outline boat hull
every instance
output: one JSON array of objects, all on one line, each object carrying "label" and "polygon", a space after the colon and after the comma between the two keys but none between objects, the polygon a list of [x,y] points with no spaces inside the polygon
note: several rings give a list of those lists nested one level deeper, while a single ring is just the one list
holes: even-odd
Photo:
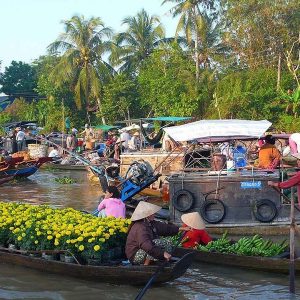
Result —
[{"label": "boat hull", "polygon": [[[290,260],[286,258],[263,257],[253,256],[245,256],[233,254],[220,253],[216,252],[208,252],[188,249],[182,248],[177,248],[174,254],[179,256],[187,253],[194,252],[194,261],[198,262],[235,267],[275,273],[289,274],[289,268]],[[295,270],[297,275],[300,275],[300,259],[295,259]]]},{"label": "boat hull", "polygon": [[[119,284],[140,285],[146,284],[156,270],[158,266],[105,266],[107,265],[95,266],[74,264],[57,261],[52,261],[20,254],[17,254],[4,251],[0,251],[0,262],[22,266],[48,273],[49,272],[89,280],[105,282]],[[193,254],[188,254],[179,261],[171,266],[165,267],[158,275],[155,280],[155,283],[164,283],[175,279],[183,275],[192,261]]]},{"label": "boat hull", "polygon": [[10,175],[14,176],[18,178],[25,178],[30,176],[37,172],[38,168],[37,166],[31,166],[29,167],[17,168],[9,169],[4,172],[6,175]]},{"label": "boat hull", "polygon": [[51,168],[61,170],[71,170],[82,171],[86,171],[87,169],[87,167],[83,165],[79,165],[65,164],[58,164],[46,163],[48,164],[44,164],[41,168]]}]

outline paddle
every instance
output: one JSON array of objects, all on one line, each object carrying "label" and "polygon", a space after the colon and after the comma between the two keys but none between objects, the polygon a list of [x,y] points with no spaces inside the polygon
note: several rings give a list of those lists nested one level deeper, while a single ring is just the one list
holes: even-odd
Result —
[{"label": "paddle", "polygon": [[[169,262],[169,261],[166,260],[162,265],[158,267],[154,273],[143,288],[136,297],[135,300],[141,300],[144,295],[153,282],[161,271],[164,269]],[[179,245],[180,244],[185,233],[186,232],[183,232],[180,237],[178,241],[175,245],[171,255],[174,251]]]}]

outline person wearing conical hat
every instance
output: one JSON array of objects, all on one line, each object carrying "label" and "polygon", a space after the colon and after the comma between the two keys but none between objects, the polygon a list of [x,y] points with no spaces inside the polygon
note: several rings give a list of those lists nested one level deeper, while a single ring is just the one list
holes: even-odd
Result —
[{"label": "person wearing conical hat", "polygon": [[126,256],[132,264],[142,264],[147,265],[156,260],[169,260],[171,257],[172,244],[165,239],[159,239],[160,236],[169,236],[176,235],[181,230],[188,230],[191,228],[180,228],[174,225],[168,224],[154,220],[154,216],[162,207],[142,201],[140,201],[132,215],[131,219],[132,223],[129,229],[125,249]]},{"label": "person wearing conical hat", "polygon": [[207,245],[212,239],[206,231],[205,228],[205,224],[202,218],[198,212],[193,212],[191,213],[183,214],[181,217],[182,222],[184,227],[190,227],[191,229],[185,233],[182,239],[182,246],[185,248],[192,248],[198,245],[198,244]]}]

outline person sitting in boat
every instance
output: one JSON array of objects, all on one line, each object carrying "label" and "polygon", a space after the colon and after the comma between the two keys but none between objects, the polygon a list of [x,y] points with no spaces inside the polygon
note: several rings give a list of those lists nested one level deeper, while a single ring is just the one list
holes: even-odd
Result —
[{"label": "person sitting in boat", "polygon": [[259,153],[259,160],[258,167],[264,169],[272,169],[276,168],[279,164],[280,163],[281,155],[279,151],[275,146],[275,138],[270,135],[266,135],[265,137],[265,141],[264,145],[260,148]]},{"label": "person sitting in boat", "polygon": [[191,213],[183,214],[181,217],[182,222],[184,227],[188,227],[188,225],[191,229],[185,233],[183,237],[182,238],[182,246],[185,248],[192,248],[198,245],[198,244],[207,245],[210,241],[211,243],[212,239],[206,231],[205,228],[205,224],[202,218],[198,212],[193,212]]},{"label": "person sitting in boat", "polygon": [[128,146],[130,151],[136,151],[140,150],[140,146],[141,142],[140,140],[140,136],[139,132],[135,132],[132,136],[129,142],[128,141]]},{"label": "person sitting in boat", "polygon": [[187,231],[191,229],[188,227],[182,227],[180,228],[174,225],[168,224],[154,220],[154,214],[158,212],[162,207],[142,201],[140,201],[133,213],[131,219],[132,222],[129,228],[125,249],[125,252],[128,259],[132,264],[141,264],[148,265],[152,262],[158,260],[170,260],[171,256],[172,245],[171,242],[165,239],[159,239],[160,236],[171,236],[175,235],[180,231]]},{"label": "person sitting in boat", "polygon": [[56,160],[61,158],[59,154],[57,146],[53,146],[53,148],[50,152],[48,156],[49,157],[50,157]]},{"label": "person sitting in boat", "polygon": [[125,205],[121,199],[120,198],[120,193],[117,187],[115,186],[108,186],[107,191],[106,189],[104,200],[99,204],[98,209],[99,213],[98,216],[101,217],[109,217],[111,216],[117,218],[125,218],[125,212],[126,210]]}]

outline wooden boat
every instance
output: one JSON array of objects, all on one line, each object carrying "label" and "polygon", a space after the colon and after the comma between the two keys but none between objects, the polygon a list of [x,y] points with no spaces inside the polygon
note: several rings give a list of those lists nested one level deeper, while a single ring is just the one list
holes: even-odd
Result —
[{"label": "wooden boat", "polygon": [[2,175],[0,178],[0,185],[10,181],[14,179],[14,175]]},{"label": "wooden boat", "polygon": [[15,163],[4,168],[0,171],[0,176],[14,176],[18,178],[25,178],[30,176],[34,174],[39,168],[44,163],[52,160],[52,158],[47,157],[43,157],[36,160],[28,161],[23,161],[19,163]]},{"label": "wooden boat", "polygon": [[46,163],[40,168],[48,168],[62,170],[71,170],[82,171],[86,171],[87,169],[88,168],[84,165],[65,164],[58,164],[50,163]]},{"label": "wooden boat", "polygon": [[[290,261],[288,258],[272,257],[246,256],[233,254],[229,254],[216,252],[208,252],[189,249],[181,248],[177,248],[174,255],[179,256],[184,255],[188,253],[194,253],[194,261],[212,264],[221,265],[232,267],[237,267],[246,269],[250,269],[260,271],[265,271],[275,273],[281,273],[288,274]],[[300,275],[300,257],[295,260],[295,270],[297,275]]]},{"label": "wooden boat", "polygon": [[[52,261],[26,255],[13,253],[1,250],[0,251],[0,263],[5,263],[17,265],[34,269],[44,272],[56,273],[61,275],[65,275],[79,278],[117,284],[142,285],[148,282],[151,276],[152,276],[159,266],[148,266],[116,265],[112,266],[104,265],[99,266],[83,265],[72,263],[67,263],[59,261]],[[194,254],[188,253],[176,262],[164,267],[155,280],[155,283],[162,283],[173,280],[183,275],[192,262]]]}]

